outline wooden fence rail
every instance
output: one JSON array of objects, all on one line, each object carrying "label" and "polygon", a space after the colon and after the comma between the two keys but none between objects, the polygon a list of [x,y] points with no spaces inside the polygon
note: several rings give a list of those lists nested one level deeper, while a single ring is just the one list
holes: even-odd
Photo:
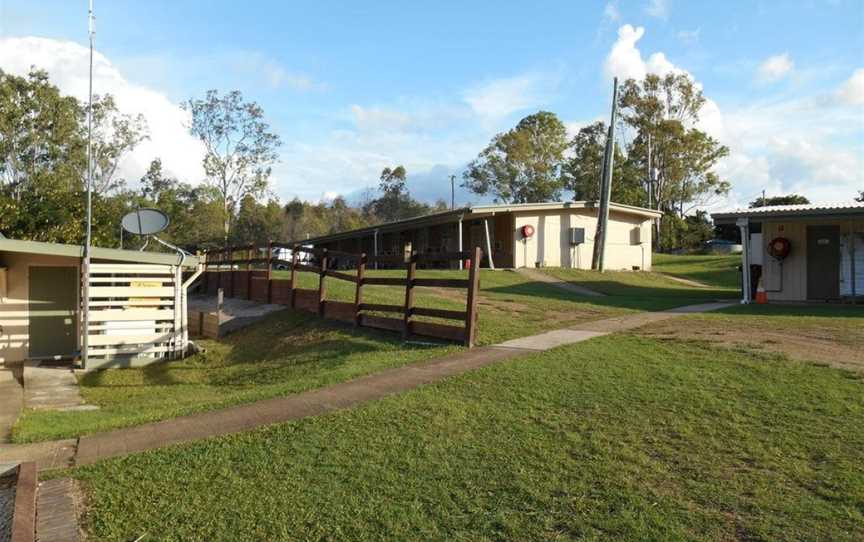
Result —
[{"label": "wooden fence rail", "polygon": [[[291,261],[274,258],[273,248],[290,248],[286,244],[271,243],[266,247],[242,246],[206,253],[203,284],[206,291],[214,295],[221,287],[226,296],[266,303],[281,304],[315,313],[322,317],[347,322],[359,326],[399,332],[405,337],[422,336],[459,342],[471,348],[476,343],[479,281],[479,264],[483,253],[478,246],[470,251],[420,254],[415,253],[405,256],[359,254],[298,246],[293,246]],[[415,307],[415,291],[417,287],[461,289],[466,291],[465,311]],[[417,262],[450,261],[469,261],[468,279],[417,278]],[[404,301],[401,305],[364,303],[364,287],[371,285],[404,288]],[[349,282],[355,285],[354,302],[327,300],[327,286],[330,279]],[[367,265],[376,263],[397,264],[405,268],[405,277],[367,276]],[[318,277],[317,289],[299,288],[298,272],[315,273]],[[335,257],[341,262],[348,260],[356,264],[356,274],[330,268]],[[273,278],[272,270],[278,264],[291,272],[288,279]],[[459,322],[455,325],[417,320],[419,316]],[[300,261],[300,253],[313,254],[314,260]],[[381,313],[399,315],[382,317]]]}]

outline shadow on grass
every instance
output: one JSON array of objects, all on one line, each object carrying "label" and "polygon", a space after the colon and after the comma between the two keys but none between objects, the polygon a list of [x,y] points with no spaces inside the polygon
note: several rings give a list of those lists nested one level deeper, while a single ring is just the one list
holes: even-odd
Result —
[{"label": "shadow on grass", "polygon": [[[138,371],[141,378],[115,379],[113,374],[103,371],[87,373],[81,379],[81,386],[95,388],[141,388],[161,386],[203,385],[223,387],[242,387],[269,384],[322,371],[332,371],[348,363],[357,356],[374,356],[376,352],[383,353],[406,347],[396,333],[356,328],[348,324],[326,320],[308,312],[291,310],[273,313],[263,318],[254,326],[239,330],[218,341],[214,341],[205,346],[205,351],[181,361],[159,363],[135,369],[126,369],[122,371]],[[441,346],[433,344],[411,344],[411,350],[422,350]]]},{"label": "shadow on grass", "polygon": [[699,290],[690,290],[675,288],[642,287],[626,285],[613,281],[568,281],[568,282],[603,292],[612,292],[603,297],[583,296],[540,282],[530,282],[484,289],[483,293],[540,297],[557,300],[565,300],[598,306],[640,310],[663,310],[681,306],[703,303],[720,299],[725,301],[730,299],[728,291],[711,289]]}]

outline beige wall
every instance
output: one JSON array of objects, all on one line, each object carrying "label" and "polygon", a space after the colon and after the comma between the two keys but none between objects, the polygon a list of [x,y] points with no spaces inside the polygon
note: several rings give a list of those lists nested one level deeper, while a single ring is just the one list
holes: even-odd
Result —
[{"label": "beige wall", "polygon": [[[854,231],[860,232],[864,231],[864,220],[788,220],[764,221],[762,227],[763,283],[769,301],[802,301],[807,299],[807,225],[840,225],[841,235]],[[784,237],[790,240],[791,246],[790,254],[781,264],[766,252],[770,241],[778,237]],[[861,270],[855,272],[860,274]]]},{"label": "beige wall", "polygon": [[6,267],[6,293],[0,292],[0,358],[0,364],[25,360],[29,354],[29,270],[31,266],[67,266],[78,267],[79,262],[77,258],[0,252],[0,267]]},{"label": "beige wall", "polygon": [[[596,229],[596,212],[592,209],[571,209],[524,213],[515,213],[515,267],[534,267],[538,261],[545,266],[590,269],[593,252],[593,241]],[[644,270],[651,270],[651,221],[641,216],[612,210],[610,216],[605,258],[606,268],[612,270],[631,270],[634,266]],[[569,230],[572,226],[585,228],[585,243],[574,247],[569,244]],[[526,241],[522,237],[520,231],[524,225],[532,225],[535,230],[534,236]],[[633,229],[639,229],[641,236],[640,243],[635,243]]]}]

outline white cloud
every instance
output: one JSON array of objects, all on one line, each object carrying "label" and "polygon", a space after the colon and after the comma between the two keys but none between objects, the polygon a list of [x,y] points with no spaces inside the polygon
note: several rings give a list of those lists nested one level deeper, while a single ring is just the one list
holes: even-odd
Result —
[{"label": "white cloud", "polygon": [[774,82],[784,78],[794,70],[794,63],[787,53],[776,55],[768,58],[759,65],[757,72],[757,78],[763,82]]},{"label": "white cloud", "polygon": [[701,32],[701,28],[689,31],[685,30],[678,31],[676,35],[679,40],[686,45],[692,45],[698,42],[700,37]]},{"label": "white cloud", "polygon": [[669,15],[669,7],[668,0],[649,0],[648,4],[645,9],[645,11],[649,16],[661,19],[667,19]]},{"label": "white cloud", "polygon": [[463,99],[478,116],[493,120],[502,118],[516,112],[538,107],[544,100],[543,96],[549,91],[548,82],[538,76],[529,74],[508,78],[496,79],[471,88],[463,93]]},{"label": "white cloud", "polygon": [[642,55],[637,45],[638,41],[644,36],[645,27],[634,27],[628,23],[619,28],[617,38],[605,60],[604,71],[608,78],[616,76],[622,81],[630,78],[641,80],[649,73],[660,75],[665,75],[671,72],[684,72],[667,59],[664,53],[658,52],[651,54],[647,60],[643,60]]},{"label": "white cloud", "polygon": [[642,27],[634,27],[627,23],[618,29],[618,38],[612,47],[610,52],[607,56],[604,65],[605,74],[609,78],[616,76],[623,80],[631,78],[639,80],[645,77],[646,68],[640,52],[636,45],[643,36],[646,30]]},{"label": "white cloud", "polygon": [[[160,157],[166,172],[195,185],[203,179],[202,159],[204,152],[203,145],[188,132],[189,115],[162,93],[130,82],[119,71],[105,56],[97,52],[94,56],[94,94],[113,94],[120,112],[131,114],[142,114],[148,122],[150,137],[120,163],[119,174],[132,184],[140,178],[153,158]],[[0,38],[0,69],[16,75],[26,75],[32,66],[47,70],[52,82],[64,93],[83,101],[87,99],[89,49],[74,42],[36,37],[20,38]]]},{"label": "white cloud", "polygon": [[324,91],[328,88],[326,84],[316,80],[306,74],[290,70],[276,60],[257,52],[241,52],[219,55],[215,57],[208,57],[202,62],[214,64],[214,69],[219,69],[219,64],[225,64],[245,78],[261,77],[271,88],[278,89],[286,88],[298,92]]},{"label": "white cloud", "polygon": [[613,0],[606,3],[603,13],[605,19],[612,22],[618,22],[621,17],[619,8],[617,0]]},{"label": "white cloud", "polygon": [[377,107],[372,107],[366,108],[356,104],[351,106],[351,111],[358,129],[365,130],[383,129],[398,130],[406,128],[412,123],[412,119],[410,115],[402,111]]},{"label": "white cloud", "polygon": [[837,93],[838,96],[843,103],[854,106],[864,106],[864,68],[858,68],[853,74],[840,88]]}]

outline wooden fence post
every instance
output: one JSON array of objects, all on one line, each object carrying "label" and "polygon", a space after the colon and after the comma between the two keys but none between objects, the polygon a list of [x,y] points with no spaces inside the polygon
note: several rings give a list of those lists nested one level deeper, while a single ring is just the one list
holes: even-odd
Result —
[{"label": "wooden fence post", "polygon": [[252,260],[254,255],[255,247],[247,249],[247,262],[246,266],[247,276],[247,300],[252,300],[252,280],[253,268],[251,260]]},{"label": "wooden fence post", "polygon": [[407,267],[405,293],[403,338],[407,338],[410,334],[411,330],[411,320],[414,303],[414,282],[416,277],[417,259],[416,252],[412,252],[408,258]]},{"label": "wooden fence post", "polygon": [[322,250],[323,254],[321,260],[319,274],[318,303],[318,312],[319,316],[324,317],[325,313],[326,285],[326,273],[328,265],[328,257],[327,250],[326,248]]},{"label": "wooden fence post", "polygon": [[481,249],[477,245],[473,250],[471,256],[471,264],[469,272],[469,282],[467,296],[466,316],[465,327],[465,346],[472,348],[476,339],[477,310],[479,283],[479,266],[481,255]]},{"label": "wooden fence post", "polygon": [[360,308],[363,302],[363,283],[365,274],[367,259],[366,253],[361,253],[357,262],[357,278],[355,294],[354,313],[354,320],[355,326],[362,326],[362,316]]},{"label": "wooden fence post", "polygon": [[229,297],[234,297],[235,289],[235,278],[234,263],[235,251],[231,248],[229,248],[228,253],[229,265],[230,275],[229,279],[230,279]]},{"label": "wooden fence post", "polygon": [[267,281],[267,290],[266,299],[268,304],[272,304],[272,264],[273,254],[272,239],[268,240],[267,267],[266,279]]},{"label": "wooden fence post", "polygon": [[292,250],[292,259],[290,280],[289,284],[290,292],[290,305],[291,309],[296,308],[296,271],[298,263],[298,256],[297,245]]}]

